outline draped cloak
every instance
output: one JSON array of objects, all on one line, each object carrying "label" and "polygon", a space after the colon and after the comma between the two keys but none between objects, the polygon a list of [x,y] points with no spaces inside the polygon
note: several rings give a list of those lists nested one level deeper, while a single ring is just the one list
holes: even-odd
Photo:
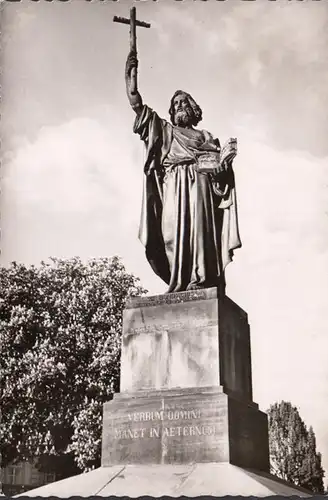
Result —
[{"label": "draped cloak", "polygon": [[145,143],[146,149],[142,207],[139,231],[139,238],[145,248],[147,258],[154,272],[168,284],[168,292],[175,292],[205,287],[218,286],[224,281],[224,269],[232,259],[234,250],[241,246],[238,225],[234,177],[231,164],[227,168],[220,182],[210,174],[197,171],[197,157],[207,151],[218,149],[219,143],[211,134],[205,131],[197,135],[191,130],[174,126],[160,117],[148,106],[144,105],[141,114],[135,118],[134,130]]}]

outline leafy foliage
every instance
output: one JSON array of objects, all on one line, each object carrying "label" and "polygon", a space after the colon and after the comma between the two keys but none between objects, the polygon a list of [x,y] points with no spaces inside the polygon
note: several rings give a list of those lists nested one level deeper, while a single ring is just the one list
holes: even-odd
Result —
[{"label": "leafy foliage", "polygon": [[50,470],[73,457],[80,471],[99,465],[101,436],[102,404],[111,399],[119,384],[120,350],[122,323],[122,314],[127,298],[145,293],[137,278],[127,273],[119,257],[112,258],[92,259],[85,264],[78,258],[65,260],[53,258],[37,267],[14,263],[8,268],[0,268],[0,399],[2,414],[0,429],[0,439],[3,467],[10,462],[40,457],[40,467]]},{"label": "leafy foliage", "polygon": [[290,402],[283,402],[272,405],[268,411],[269,423],[269,436],[270,454],[271,472],[281,478],[308,489],[315,493],[324,493],[324,488],[323,481],[324,473],[321,463],[321,454],[316,451],[316,441],[314,432],[312,426],[308,429],[299,414],[297,408],[292,406]]}]

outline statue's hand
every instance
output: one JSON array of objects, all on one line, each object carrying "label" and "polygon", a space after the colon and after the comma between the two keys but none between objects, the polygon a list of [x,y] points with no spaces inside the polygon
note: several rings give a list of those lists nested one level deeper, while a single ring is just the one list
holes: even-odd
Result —
[{"label": "statue's hand", "polygon": [[137,53],[134,51],[130,51],[129,55],[128,55],[126,63],[126,67],[125,71],[126,77],[129,77],[130,79],[132,71],[134,68],[137,69],[138,65]]},{"label": "statue's hand", "polygon": [[129,100],[130,104],[138,116],[141,113],[143,104],[142,99],[138,91],[137,84],[137,72],[138,62],[137,55],[136,51],[132,50],[129,54],[127,58],[125,72],[125,78],[127,95]]}]

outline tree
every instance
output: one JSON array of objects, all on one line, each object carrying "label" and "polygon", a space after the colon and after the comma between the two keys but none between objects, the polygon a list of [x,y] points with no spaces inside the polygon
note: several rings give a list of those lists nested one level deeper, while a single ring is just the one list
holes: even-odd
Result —
[{"label": "tree", "polygon": [[324,472],[321,463],[321,454],[316,451],[316,441],[314,432],[312,426],[308,429],[300,416],[296,407],[292,406],[290,402],[281,401],[283,402],[272,405],[268,411],[269,423],[269,436],[270,456],[271,472],[281,478],[308,489],[315,493],[324,493],[324,487],[323,482]]},{"label": "tree", "polygon": [[49,263],[42,262],[38,267],[12,263],[9,268],[0,268],[0,401],[2,416],[0,427],[0,439],[3,467],[9,463],[39,457],[39,468],[61,473],[58,477],[64,477],[99,465],[103,403],[110,400],[119,386],[120,350],[122,323],[122,314],[127,298],[145,293],[137,278],[127,272],[118,257],[89,260],[85,265],[78,257],[67,260],[52,258]]}]

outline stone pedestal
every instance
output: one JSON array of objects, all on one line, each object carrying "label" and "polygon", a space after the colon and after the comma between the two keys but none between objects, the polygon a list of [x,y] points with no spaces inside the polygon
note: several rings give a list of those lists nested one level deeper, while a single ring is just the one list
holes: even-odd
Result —
[{"label": "stone pedestal", "polygon": [[215,462],[226,462],[243,467],[265,471],[269,471],[268,432],[266,415],[258,410],[257,405],[239,401],[225,394],[220,386],[198,389],[174,389],[131,394],[117,394],[113,401],[104,405],[102,464],[104,466],[124,464],[181,464]]},{"label": "stone pedestal", "polygon": [[227,297],[220,299],[216,288],[203,290],[132,299],[124,310],[121,371],[121,392],[110,402],[104,405],[102,453],[102,466],[134,464],[177,464],[226,462],[242,467],[269,472],[269,461],[267,417],[252,400],[250,336],[247,314]]},{"label": "stone pedestal", "polygon": [[251,403],[252,399],[250,336],[247,314],[228,297],[219,300],[216,287],[203,290],[132,299],[125,310],[123,317],[123,339],[121,365],[121,392],[134,392],[139,390],[220,386]]}]

